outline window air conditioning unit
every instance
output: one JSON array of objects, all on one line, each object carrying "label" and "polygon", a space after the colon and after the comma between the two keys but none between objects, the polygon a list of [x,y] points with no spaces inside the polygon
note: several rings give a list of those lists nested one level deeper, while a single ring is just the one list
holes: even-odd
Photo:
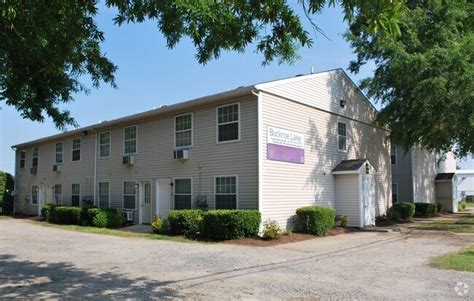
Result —
[{"label": "window air conditioning unit", "polygon": [[189,159],[189,150],[185,149],[180,149],[182,150],[174,150],[174,159],[186,160]]},{"label": "window air conditioning unit", "polygon": [[53,172],[55,172],[60,173],[61,171],[61,165],[57,164],[53,165]]},{"label": "window air conditioning unit", "polygon": [[125,217],[126,221],[133,221],[134,219],[134,212],[132,211],[123,211],[123,216]]},{"label": "window air conditioning unit", "polygon": [[34,175],[38,174],[37,173],[37,167],[35,167],[37,166],[33,167],[30,169],[30,173]]},{"label": "window air conditioning unit", "polygon": [[123,156],[123,163],[124,165],[128,165],[130,166],[134,164],[135,162],[135,156],[131,155],[126,155],[128,156]]}]

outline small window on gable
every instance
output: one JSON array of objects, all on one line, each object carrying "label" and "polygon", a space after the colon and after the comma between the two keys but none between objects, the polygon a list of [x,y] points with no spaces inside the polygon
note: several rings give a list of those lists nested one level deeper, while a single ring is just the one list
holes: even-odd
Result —
[{"label": "small window on gable", "polygon": [[25,150],[21,150],[20,153],[19,161],[19,165],[20,169],[24,169],[25,168],[26,160],[26,152]]},{"label": "small window on gable", "polygon": [[391,158],[391,164],[393,165],[397,164],[398,155],[397,152],[397,146],[393,144],[391,146],[391,154],[390,152]]},{"label": "small window on gable", "polygon": [[183,115],[175,116],[175,148],[179,148],[188,147],[192,146],[193,142],[193,117],[192,113]]},{"label": "small window on gable", "polygon": [[39,150],[38,147],[34,147],[32,150],[32,167],[37,167],[38,165]]},{"label": "small window on gable", "polygon": [[347,132],[346,123],[342,122],[338,122],[338,133],[337,137],[338,149],[340,151],[347,151]]},{"label": "small window on gable", "polygon": [[124,155],[129,155],[136,154],[137,152],[137,126],[131,126],[129,127],[125,127],[124,130],[124,136],[123,140],[124,144]]},{"label": "small window on gable", "polygon": [[80,161],[81,159],[81,138],[76,138],[72,140],[72,161]]},{"label": "small window on gable", "polygon": [[240,104],[233,104],[231,105],[223,106],[217,108],[217,142],[239,141],[240,137],[240,124],[239,126],[240,118]]},{"label": "small window on gable", "polygon": [[55,146],[55,164],[62,164],[63,162],[63,142],[57,142]]},{"label": "small window on gable", "polygon": [[110,156],[111,138],[111,132],[109,131],[107,132],[103,132],[99,134],[99,158],[106,158]]}]

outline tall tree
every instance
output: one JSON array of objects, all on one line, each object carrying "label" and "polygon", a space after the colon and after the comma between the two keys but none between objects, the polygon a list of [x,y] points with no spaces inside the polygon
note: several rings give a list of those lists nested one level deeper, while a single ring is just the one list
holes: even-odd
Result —
[{"label": "tall tree", "polygon": [[461,156],[474,152],[474,67],[473,63],[474,53],[474,21],[472,1],[458,0],[420,0],[407,2],[404,22],[400,24],[401,36],[393,36],[371,31],[366,28],[367,21],[362,15],[350,21],[350,30],[346,35],[357,55],[357,59],[351,65],[351,70],[357,72],[362,65],[369,61],[375,61],[376,68],[373,76],[362,81],[362,87],[369,96],[380,101],[383,107],[377,119],[377,123],[390,128],[392,141],[406,148],[416,144],[427,148],[447,151],[453,149]]},{"label": "tall tree", "polygon": [[[58,128],[62,129],[67,125],[76,125],[69,111],[60,109],[59,105],[70,102],[74,93],[82,91],[89,92],[88,87],[78,79],[89,76],[95,89],[102,81],[115,87],[114,74],[117,68],[101,51],[100,45],[104,40],[104,34],[97,26],[94,20],[98,10],[96,0],[67,1],[61,0],[0,0],[0,100],[16,108],[23,117],[42,122],[47,116],[51,117]],[[196,48],[196,59],[203,64],[219,56],[223,50],[242,52],[251,44],[255,45],[256,51],[263,53],[263,64],[276,60],[280,62],[292,62],[298,58],[298,48],[312,45],[310,34],[303,27],[299,16],[286,0],[259,1],[255,0],[230,0],[226,1],[208,0],[105,0],[105,5],[119,10],[115,22],[120,25],[130,22],[142,22],[148,19],[154,20],[165,37],[167,46],[172,48],[184,37],[189,37]],[[403,1],[381,0],[299,0],[308,18],[322,11],[326,5],[342,5],[345,20],[350,20],[362,15],[367,21],[367,31],[397,34],[404,10]]]}]

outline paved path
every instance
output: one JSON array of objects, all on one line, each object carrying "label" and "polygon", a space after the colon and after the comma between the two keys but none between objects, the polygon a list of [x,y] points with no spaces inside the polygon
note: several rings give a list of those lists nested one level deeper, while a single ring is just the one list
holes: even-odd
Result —
[{"label": "paved path", "polygon": [[[24,297],[28,298],[41,297],[103,298],[107,296],[114,298],[134,297],[139,298],[158,297],[232,299],[237,298],[266,299],[270,297],[284,299],[293,297],[314,298],[381,299],[422,299],[439,300],[474,299],[474,273],[439,270],[427,266],[430,258],[460,249],[474,243],[474,236],[468,235],[411,234],[362,232],[316,239],[274,247],[258,248],[221,244],[183,243],[88,234],[45,227],[23,220],[0,220],[0,298]],[[457,282],[467,283],[472,289],[467,295],[459,298],[453,289]]]}]

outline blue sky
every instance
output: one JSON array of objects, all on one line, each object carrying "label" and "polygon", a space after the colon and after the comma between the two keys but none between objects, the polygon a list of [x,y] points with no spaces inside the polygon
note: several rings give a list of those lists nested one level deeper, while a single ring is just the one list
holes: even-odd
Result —
[{"label": "blue sky", "polygon": [[[339,68],[346,69],[354,55],[342,36],[346,29],[340,8],[328,8],[320,15],[315,16],[314,20],[331,40],[315,34],[306,22],[307,30],[312,33],[314,44],[312,48],[300,50],[301,59],[293,65],[280,65],[276,63],[263,67],[261,63],[263,58],[261,54],[255,54],[252,45],[244,54],[232,53],[223,53],[221,57],[203,66],[198,64],[195,59],[195,49],[188,40],[184,40],[172,50],[167,49],[165,41],[154,22],[116,26],[111,22],[116,12],[101,6],[96,21],[105,34],[105,41],[102,48],[106,54],[119,68],[116,77],[118,90],[103,84],[99,90],[92,90],[90,95],[79,94],[74,97],[75,101],[67,106],[78,123],[83,126],[140,112],[164,105],[183,101],[259,82],[309,73],[312,67],[317,71]],[[22,119],[14,109],[1,103],[0,118],[0,170],[14,173],[14,153],[9,146],[53,134],[58,132],[50,119],[41,124]],[[357,75],[349,74],[355,82],[371,74],[372,64],[362,69],[361,73]]]}]

